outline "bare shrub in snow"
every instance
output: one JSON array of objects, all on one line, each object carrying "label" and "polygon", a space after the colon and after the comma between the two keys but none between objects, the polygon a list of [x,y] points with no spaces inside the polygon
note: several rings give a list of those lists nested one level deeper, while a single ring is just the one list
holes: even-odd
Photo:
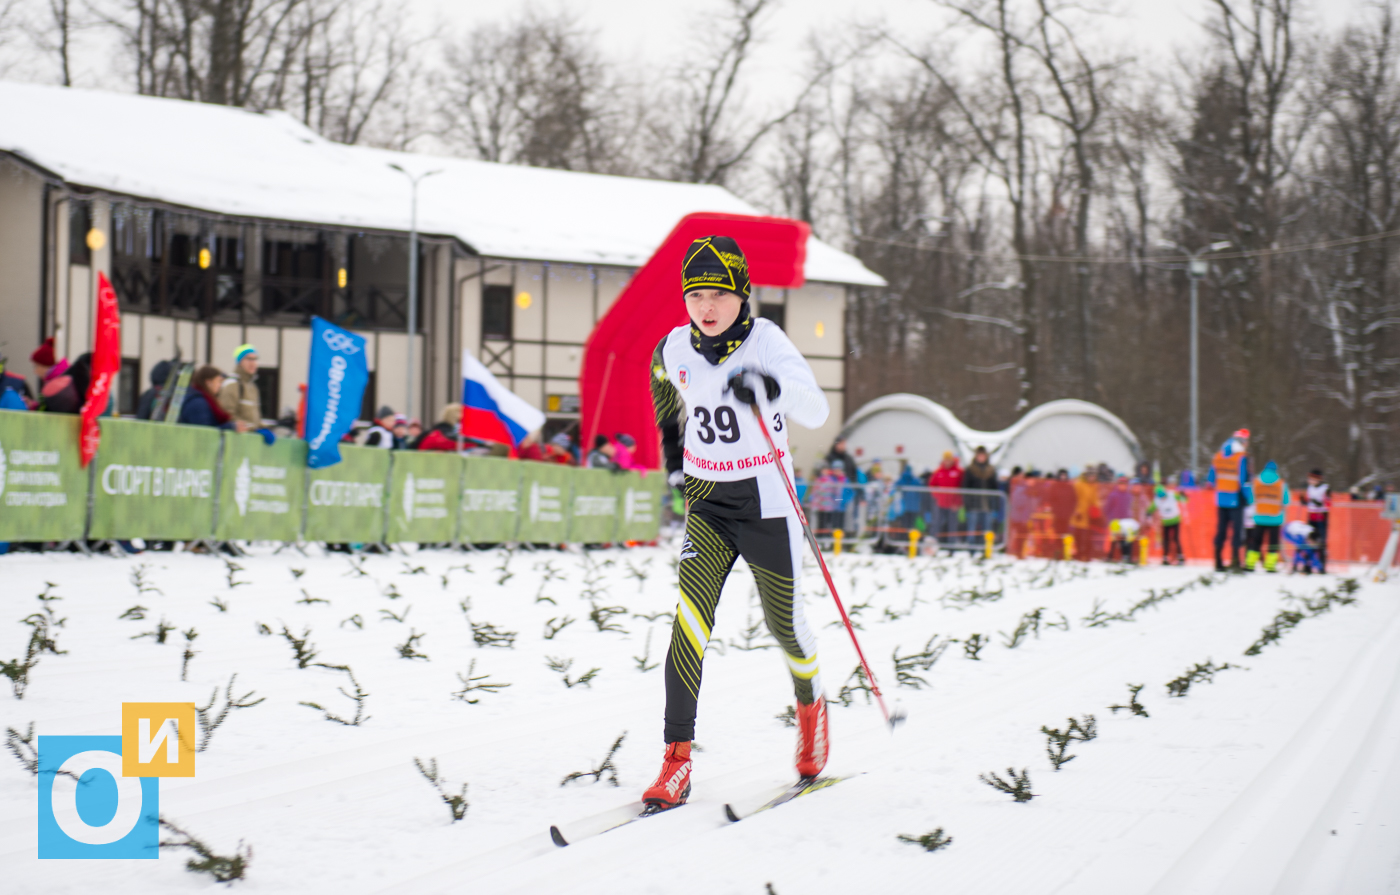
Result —
[{"label": "bare shrub in snow", "polygon": [[1028,802],[1036,796],[1030,789],[1030,783],[1027,768],[1018,773],[1012,768],[1008,767],[1007,771],[1010,781],[1005,780],[995,773],[979,775],[979,780],[1000,791],[1011,795],[1017,803]]},{"label": "bare shrub in snow", "polygon": [[237,699],[232,696],[232,690],[236,677],[236,673],[231,676],[225,689],[224,704],[217,714],[212,713],[218,697],[218,687],[214,688],[209,703],[202,707],[196,706],[197,719],[201,732],[200,741],[196,751],[201,752],[206,751],[216,729],[225,721],[231,710],[251,707],[265,701],[265,697],[249,701],[256,691],[250,691]]},{"label": "bare shrub in snow", "polygon": [[939,827],[933,831],[916,837],[900,833],[896,838],[900,841],[918,845],[930,852],[939,850],[948,846],[953,842],[953,837],[945,836],[943,828]]},{"label": "bare shrub in snow", "polygon": [[285,623],[279,633],[287,641],[294,651],[294,660],[299,668],[307,668],[318,654],[314,644],[309,643],[310,627],[305,627],[300,638],[292,634]]},{"label": "bare shrub in snow", "polygon": [[355,713],[352,719],[348,720],[335,714],[314,702],[304,701],[299,704],[321,711],[326,719],[347,726],[359,726],[370,718],[364,714],[365,704],[369,694],[362,689],[349,666],[316,663],[321,667],[331,670],[342,671],[347,675],[354,692],[349,692],[343,687],[337,688],[341,693],[355,703]]},{"label": "bare shrub in snow", "polygon": [[446,791],[447,781],[439,774],[436,758],[431,758],[426,766],[416,756],[413,760],[418,770],[430,783],[438,793],[443,802],[448,806],[454,823],[463,819],[469,807],[466,795],[469,784],[463,783],[458,793],[450,794]]},{"label": "bare shrub in snow", "polygon": [[1214,673],[1232,668],[1237,669],[1242,667],[1228,663],[1217,666],[1209,658],[1205,664],[1198,663],[1179,676],[1166,684],[1170,697],[1184,697],[1193,683],[1204,682],[1212,682]]},{"label": "bare shrub in snow", "polygon": [[159,820],[160,826],[169,831],[177,838],[159,841],[160,848],[185,848],[194,851],[197,857],[190,859],[186,865],[190,871],[210,874],[216,881],[228,883],[244,878],[252,856],[252,849],[240,840],[233,856],[220,856],[204,843],[161,815]]},{"label": "bare shrub in snow", "polygon": [[480,698],[472,698],[467,694],[476,693],[493,693],[512,685],[508,683],[486,683],[490,675],[473,676],[476,660],[472,659],[467,674],[457,673],[459,680],[463,685],[462,690],[452,692],[453,697],[469,704],[478,704]]},{"label": "bare shrub in snow", "polygon": [[1144,706],[1139,703],[1137,698],[1144,685],[1140,684],[1129,684],[1130,698],[1129,704],[1125,705],[1116,705],[1108,706],[1115,715],[1119,709],[1131,711],[1133,715],[1144,717],[1150,717]]},{"label": "bare shrub in snow", "polygon": [[608,782],[615,787],[620,786],[617,774],[617,769],[613,759],[623,742],[628,732],[624,731],[614,742],[601,762],[594,768],[587,771],[570,773],[561,782],[561,787],[576,780],[580,780],[586,777],[592,777],[595,783],[607,776]]},{"label": "bare shrub in snow", "polygon": [[416,633],[415,629],[411,628],[410,633],[404,643],[396,645],[399,656],[406,659],[422,659],[427,660],[430,658],[426,654],[419,652],[417,648],[419,642],[427,633]]}]

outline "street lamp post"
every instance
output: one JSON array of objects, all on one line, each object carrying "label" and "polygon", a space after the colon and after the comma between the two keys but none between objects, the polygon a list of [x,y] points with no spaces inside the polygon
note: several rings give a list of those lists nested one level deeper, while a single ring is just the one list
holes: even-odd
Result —
[{"label": "street lamp post", "polygon": [[408,255],[407,332],[408,336],[407,355],[406,414],[411,419],[414,415],[413,409],[414,393],[414,348],[417,326],[418,253],[417,244],[417,194],[419,182],[428,177],[441,173],[441,169],[425,172],[415,176],[396,163],[390,163],[389,167],[405,175],[411,183],[411,213]]},{"label": "street lamp post", "polygon": [[1190,285],[1190,397],[1189,406],[1190,468],[1195,475],[1199,467],[1199,347],[1198,283],[1209,273],[1209,262],[1200,257],[1205,254],[1220,251],[1231,246],[1230,241],[1219,241],[1193,252],[1174,242],[1162,242],[1162,246],[1180,251],[1187,256],[1188,262],[1186,268]]}]

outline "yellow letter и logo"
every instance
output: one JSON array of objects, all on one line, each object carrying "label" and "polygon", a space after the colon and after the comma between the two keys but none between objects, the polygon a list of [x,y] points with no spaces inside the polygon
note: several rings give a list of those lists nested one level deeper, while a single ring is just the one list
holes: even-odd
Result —
[{"label": "yellow letter \u0438 logo", "polygon": [[195,703],[122,703],[122,773],[124,777],[195,777]]}]

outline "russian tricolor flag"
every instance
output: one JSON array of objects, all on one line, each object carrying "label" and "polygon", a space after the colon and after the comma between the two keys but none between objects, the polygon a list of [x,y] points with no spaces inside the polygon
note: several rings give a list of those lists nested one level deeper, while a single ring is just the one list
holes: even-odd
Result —
[{"label": "russian tricolor flag", "polygon": [[462,364],[464,382],[462,397],[463,412],[461,426],[463,436],[507,444],[516,448],[524,437],[544,424],[545,415],[499,383],[492,373],[465,349]]}]

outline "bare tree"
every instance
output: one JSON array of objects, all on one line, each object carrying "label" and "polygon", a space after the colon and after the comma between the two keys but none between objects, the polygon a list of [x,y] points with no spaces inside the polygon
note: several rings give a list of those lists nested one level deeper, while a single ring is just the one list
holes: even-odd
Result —
[{"label": "bare tree", "polygon": [[581,26],[577,18],[567,13],[547,15],[531,10],[513,22],[484,24],[447,48],[447,69],[440,83],[443,97],[437,108],[440,135],[448,144],[485,160],[578,170],[599,171],[627,167],[613,150],[622,111],[611,104],[620,90],[616,76],[593,49],[594,36]]},{"label": "bare tree", "polygon": [[1400,473],[1400,466],[1383,438],[1400,407],[1400,305],[1395,293],[1397,257],[1391,242],[1376,235],[1400,229],[1400,46],[1393,6],[1373,10],[1374,22],[1347,29],[1328,54],[1325,75],[1315,88],[1322,114],[1318,144],[1308,167],[1318,238],[1353,242],[1309,259],[1302,270],[1313,292],[1308,306],[1323,338],[1313,355],[1318,368],[1311,386],[1340,408],[1345,417],[1345,466],[1349,482],[1362,483]]}]

